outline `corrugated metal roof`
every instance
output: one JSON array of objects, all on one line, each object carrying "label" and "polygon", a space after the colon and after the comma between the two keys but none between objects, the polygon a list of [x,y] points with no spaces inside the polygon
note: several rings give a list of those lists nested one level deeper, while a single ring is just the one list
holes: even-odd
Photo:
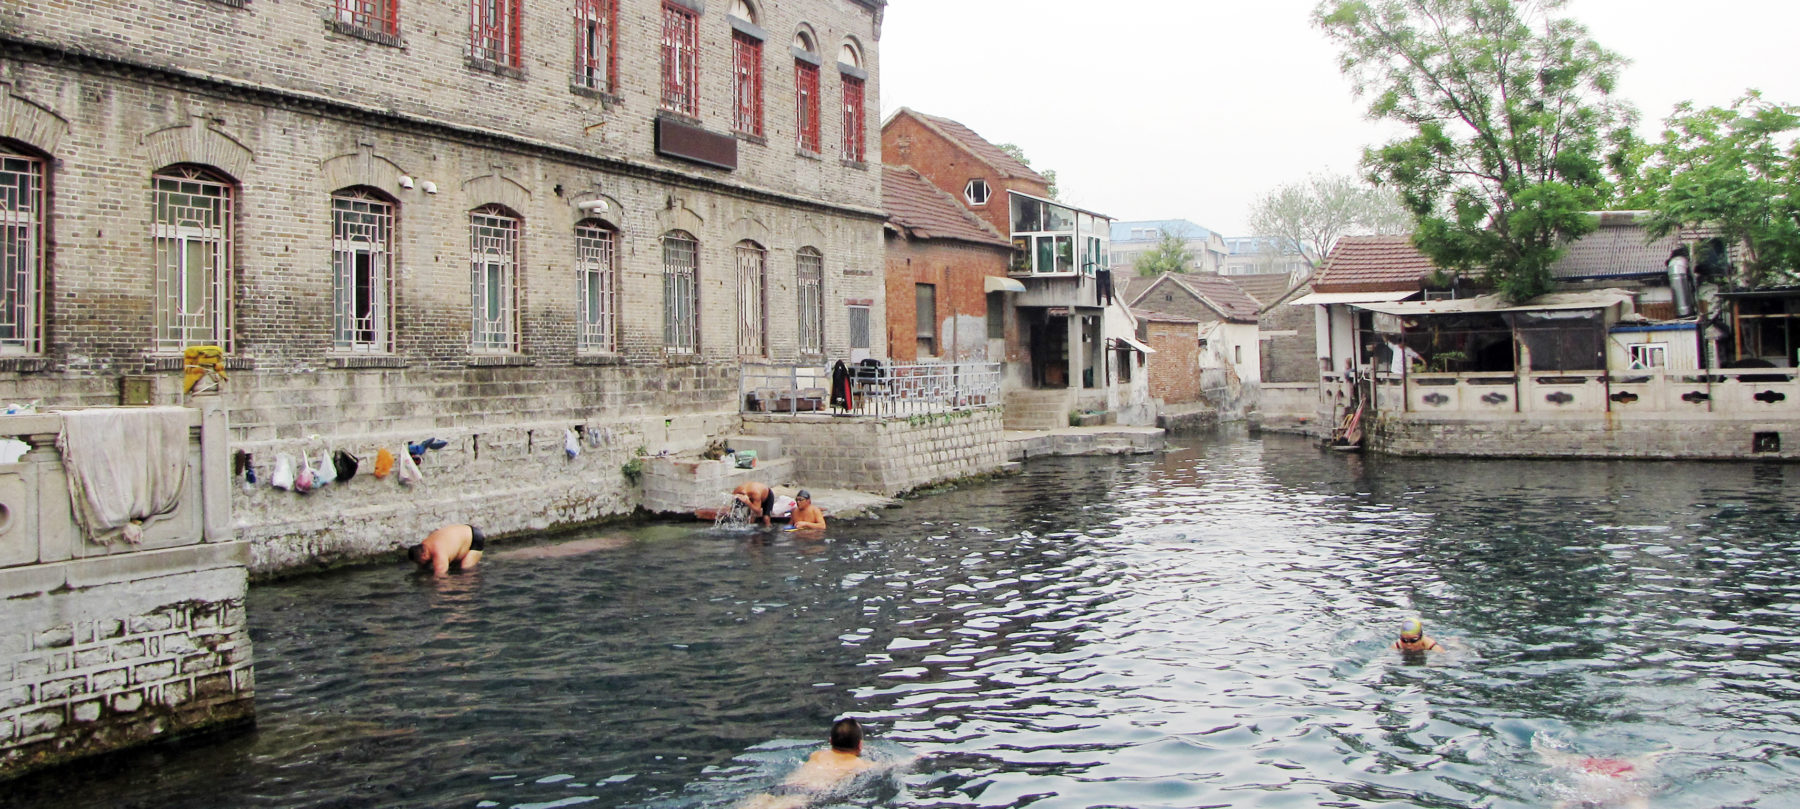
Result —
[{"label": "corrugated metal roof", "polygon": [[883,207],[891,224],[903,229],[910,237],[928,239],[947,239],[1009,247],[1011,242],[969,211],[952,197],[926,180],[916,171],[908,167],[883,164],[882,193]]}]

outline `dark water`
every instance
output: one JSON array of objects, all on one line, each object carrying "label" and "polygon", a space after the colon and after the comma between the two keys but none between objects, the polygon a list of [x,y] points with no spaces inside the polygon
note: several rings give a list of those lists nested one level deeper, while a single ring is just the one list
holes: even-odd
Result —
[{"label": "dark water", "polygon": [[[532,559],[492,553],[479,573],[432,584],[383,566],[258,588],[250,596],[259,681],[259,728],[218,744],[139,755],[14,786],[0,802],[47,807],[724,807],[771,783],[816,745],[835,714],[864,716],[877,754],[913,762],[842,800],[850,805],[919,807],[1547,806],[1564,799],[1646,797],[1654,807],[1800,806],[1800,525],[1793,502],[1800,466],[1432,461],[1323,454],[1301,439],[1216,436],[1158,456],[1033,461],[1024,476],[913,501],[875,521],[835,523],[827,543],[781,537],[768,544],[686,525],[632,529],[584,554]],[[1629,782],[1556,767],[1532,749],[1618,757],[1668,751]],[[1398,621],[1416,614],[1453,649],[1411,666],[1386,648]]]}]

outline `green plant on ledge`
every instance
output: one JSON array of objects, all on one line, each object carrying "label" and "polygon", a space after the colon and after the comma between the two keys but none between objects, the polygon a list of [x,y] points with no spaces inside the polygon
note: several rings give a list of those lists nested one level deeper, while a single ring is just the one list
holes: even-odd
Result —
[{"label": "green plant on ledge", "polygon": [[1082,415],[1079,410],[1071,410],[1068,414],[1068,425],[1072,427],[1076,427],[1080,426],[1080,422]]},{"label": "green plant on ledge", "polygon": [[649,454],[644,446],[639,446],[635,451],[635,456],[626,461],[621,467],[621,473],[630,485],[637,485],[642,477],[644,466],[644,458]]}]

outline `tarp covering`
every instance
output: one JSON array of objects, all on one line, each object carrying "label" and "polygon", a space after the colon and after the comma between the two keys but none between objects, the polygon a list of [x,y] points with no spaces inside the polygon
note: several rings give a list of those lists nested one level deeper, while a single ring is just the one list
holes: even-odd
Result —
[{"label": "tarp covering", "polygon": [[1313,292],[1291,301],[1288,305],[1320,305],[1374,303],[1398,301],[1420,294],[1418,290],[1354,292],[1326,293]]},{"label": "tarp covering", "polygon": [[1112,339],[1116,346],[1122,344],[1144,354],[1149,354],[1156,353],[1156,350],[1132,337],[1117,337]]},{"label": "tarp covering", "polygon": [[1621,304],[1629,305],[1634,296],[1628,290],[1606,289],[1583,292],[1549,293],[1520,304],[1513,304],[1500,295],[1494,294],[1450,300],[1391,302],[1350,302],[1357,308],[1400,316],[1441,315],[1593,309],[1602,309]]}]

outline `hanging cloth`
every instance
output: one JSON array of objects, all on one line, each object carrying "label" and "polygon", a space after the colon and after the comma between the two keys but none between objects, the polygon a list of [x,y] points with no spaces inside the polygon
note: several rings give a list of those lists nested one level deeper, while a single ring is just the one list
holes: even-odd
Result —
[{"label": "hanging cloth", "polygon": [[853,407],[853,400],[851,388],[851,375],[845,363],[840,359],[835,364],[832,370],[832,381],[830,403],[834,409],[848,410]]}]

